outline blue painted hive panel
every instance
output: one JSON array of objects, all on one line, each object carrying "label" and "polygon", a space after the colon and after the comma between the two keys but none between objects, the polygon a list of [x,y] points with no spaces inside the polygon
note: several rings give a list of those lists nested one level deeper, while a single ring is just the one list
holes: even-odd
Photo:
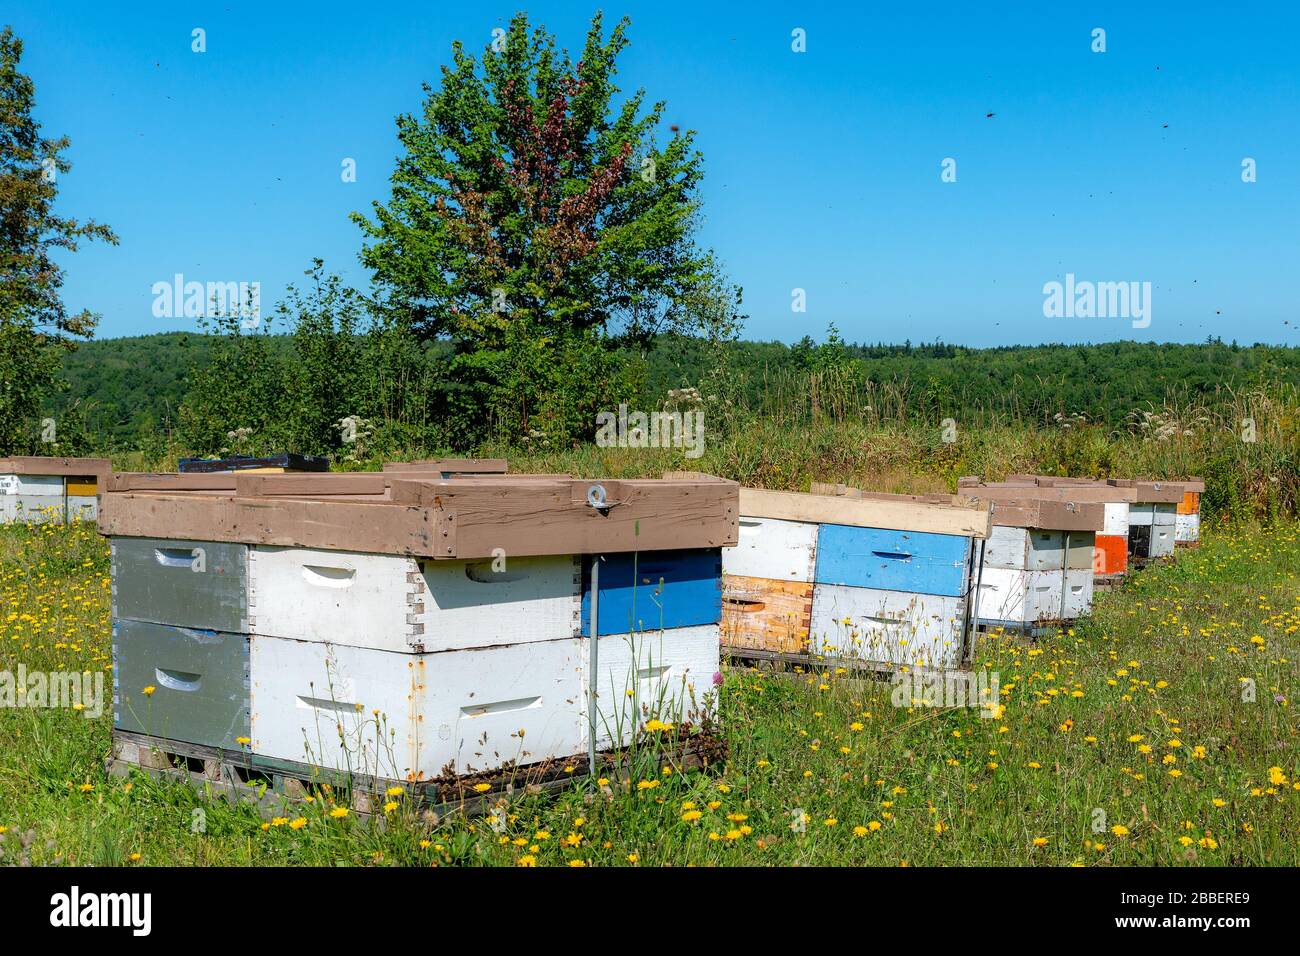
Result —
[{"label": "blue painted hive panel", "polygon": [[935,595],[958,596],[964,592],[969,558],[970,539],[958,535],[878,529],[830,524],[822,524],[818,536],[815,582]]},{"label": "blue painted hive panel", "polygon": [[[721,618],[721,549],[691,549],[613,554],[605,556],[600,566],[599,583],[599,634],[606,635],[719,623]],[[584,556],[583,560],[583,586],[581,616],[582,636],[590,634],[591,586],[591,556]]]},{"label": "blue painted hive panel", "polygon": [[239,738],[250,736],[249,640],[245,635],[188,629],[130,620],[118,620],[113,625],[114,725],[121,730],[226,749],[240,749]]}]

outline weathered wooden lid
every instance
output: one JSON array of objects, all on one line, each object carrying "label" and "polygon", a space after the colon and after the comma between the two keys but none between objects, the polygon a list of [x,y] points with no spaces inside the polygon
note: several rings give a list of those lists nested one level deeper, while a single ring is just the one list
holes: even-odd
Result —
[{"label": "weathered wooden lid", "polygon": [[1011,498],[992,500],[992,520],[994,525],[1006,527],[1021,527],[1039,530],[1098,532],[1104,528],[1105,503],[1043,498],[1039,497],[1023,498]]},{"label": "weathered wooden lid", "polygon": [[22,456],[0,458],[0,474],[46,475],[53,476],[95,476],[100,479],[111,473],[111,463],[108,459],[92,458]]},{"label": "weathered wooden lid", "polygon": [[[1121,478],[1098,479],[1015,474],[1009,475],[1005,485],[1026,483],[1044,487],[1106,487],[1132,489],[1135,495],[1134,501],[1141,503],[1171,503],[1181,501],[1185,492],[1204,492],[1204,482],[1200,478],[1168,480],[1125,479]],[[966,480],[959,478],[959,485]]]},{"label": "weathered wooden lid", "polygon": [[771,491],[746,487],[740,489],[740,514],[745,517],[757,517],[897,530],[957,535],[985,539],[991,531],[989,504],[943,496],[915,496],[866,493],[852,494],[858,489],[847,489],[845,494],[829,494]]},{"label": "weathered wooden lid", "polygon": [[[409,473],[337,475],[238,475],[235,490],[116,490],[102,496],[98,528],[105,535],[222,541],[408,555],[441,559],[479,559],[504,554],[508,556],[606,553],[734,546],[738,538],[738,484],[726,481],[580,480],[530,476],[466,479]],[[335,493],[312,492],[306,480],[328,481]],[[366,494],[367,488],[386,487],[386,493]],[[294,483],[304,490],[289,492]]]},{"label": "weathered wooden lid", "polygon": [[442,471],[469,474],[502,474],[508,471],[507,459],[431,459],[405,462],[385,462],[382,467],[384,472],[399,472],[406,471],[423,472]]},{"label": "weathered wooden lid", "polygon": [[964,479],[959,479],[958,490],[960,494],[991,501],[1006,501],[1014,499],[1034,499],[1052,501],[1074,501],[1080,503],[1132,503],[1140,500],[1137,489],[1130,487],[1119,487],[1105,484],[1095,485],[1042,485],[1025,482],[1012,482],[980,484],[973,484]]},{"label": "weathered wooden lid", "polygon": [[[394,478],[425,477],[439,479],[446,477],[468,480],[484,477],[513,479],[527,476],[507,476],[494,471],[485,473],[474,470],[485,460],[465,459],[437,459],[422,463],[425,468],[378,472],[289,472],[280,474],[227,472],[215,473],[112,473],[106,485],[111,491],[224,492],[251,495],[331,496],[341,495],[386,495]],[[487,462],[495,468],[497,461]]]}]

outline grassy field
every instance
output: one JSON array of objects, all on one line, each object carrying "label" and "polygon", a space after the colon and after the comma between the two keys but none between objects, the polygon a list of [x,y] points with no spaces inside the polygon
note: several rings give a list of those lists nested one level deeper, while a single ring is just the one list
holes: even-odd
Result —
[{"label": "grassy field", "polygon": [[[497,818],[428,817],[395,796],[380,826],[332,805],[328,795],[269,822],[247,809],[205,802],[185,786],[105,777],[112,704],[95,720],[71,709],[0,707],[0,864],[237,865],[241,864],[486,865],[1300,865],[1300,717],[1293,706],[1300,646],[1300,534],[1286,526],[1270,530],[1211,530],[1202,548],[1142,572],[1121,592],[1099,596],[1094,616],[1071,631],[1032,643],[1005,636],[982,641],[977,664],[1000,678],[999,705],[983,708],[894,707],[892,685],[828,669],[792,674],[730,669],[718,701],[731,755],[724,766],[704,773],[646,772],[627,783],[579,781],[559,795],[522,797]],[[101,670],[111,696],[108,553],[92,524],[63,529],[0,528],[0,672]],[[651,755],[655,739],[671,731],[646,732]],[[195,833],[196,808],[203,810],[203,832]]]}]

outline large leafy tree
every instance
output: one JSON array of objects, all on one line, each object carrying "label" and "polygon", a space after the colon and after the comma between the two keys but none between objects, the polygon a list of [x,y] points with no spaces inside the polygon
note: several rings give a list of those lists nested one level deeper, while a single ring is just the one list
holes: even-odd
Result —
[{"label": "large leafy tree", "polygon": [[36,90],[31,79],[19,71],[23,43],[9,27],[0,32],[0,454],[33,449],[39,435],[39,415],[43,397],[56,386],[61,351],[75,347],[76,339],[92,336],[99,316],[87,311],[69,315],[61,297],[63,270],[52,256],[56,250],[75,251],[83,240],[118,241],[109,227],[90,221],[82,223],[55,215],[53,209],[59,176],[72,168],[64,156],[69,138],[46,139],[32,114]]},{"label": "large leafy tree", "polygon": [[694,242],[702,161],[691,134],[673,129],[660,146],[665,103],[649,103],[643,89],[623,97],[615,81],[617,59],[627,44],[625,19],[607,34],[597,13],[577,62],[521,12],[476,58],[457,42],[436,90],[426,85],[423,112],[396,120],[401,147],[387,204],[374,203],[373,219],[353,214],[366,236],[362,257],[390,304],[419,335],[451,340],[452,405],[470,431],[487,418],[508,439],[542,431],[565,438],[591,427],[591,411],[628,384],[610,350],[612,343],[647,342],[661,331],[696,331],[708,321],[697,306],[701,290],[718,288],[713,259]]}]

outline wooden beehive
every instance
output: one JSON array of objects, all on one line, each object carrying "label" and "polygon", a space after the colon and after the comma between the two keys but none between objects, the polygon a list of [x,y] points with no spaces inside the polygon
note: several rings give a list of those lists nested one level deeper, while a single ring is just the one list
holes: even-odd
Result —
[{"label": "wooden beehive", "polygon": [[[1013,488],[1057,489],[1056,495],[1061,500],[1072,500],[1080,502],[1101,502],[1105,508],[1102,527],[1097,531],[1094,542],[1093,569],[1096,578],[1114,583],[1127,572],[1129,549],[1129,514],[1132,503],[1136,500],[1136,491],[1131,487],[1119,487],[1114,480],[1096,480],[1020,474],[1012,474],[1003,482],[983,484],[975,477],[965,477],[958,480],[958,493],[967,488],[978,487],[1006,489]],[[1048,492],[1036,491],[1033,493],[1046,495]]]},{"label": "wooden beehive", "polygon": [[926,665],[953,669],[968,664],[971,652],[967,599],[973,580],[973,541],[985,538],[989,530],[989,508],[971,503],[863,493],[854,489],[820,486],[811,494],[740,489],[740,543],[724,553],[726,600],[724,640],[729,651],[740,656],[826,656],[872,666]]},{"label": "wooden beehive", "polygon": [[1105,529],[1106,507],[1114,493],[1075,487],[1054,487],[1027,481],[987,484],[964,478],[959,480],[958,493],[992,503],[995,530],[984,556],[984,566],[980,580],[977,615],[982,626],[1033,631],[1057,622],[1069,621],[1088,614],[1091,608],[1100,550],[1096,538]]},{"label": "wooden beehive", "polygon": [[[358,769],[377,777],[426,781],[442,774],[486,771],[582,754],[591,730],[587,694],[595,690],[596,733],[603,747],[627,742],[649,713],[669,721],[702,717],[719,663],[721,548],[737,540],[737,485],[727,482],[577,481],[561,476],[503,476],[493,463],[448,461],[364,474],[248,474],[114,475],[104,499],[99,529],[113,540],[115,644],[123,732],[159,735],[169,726],[191,744],[228,748],[230,735],[182,716],[216,707],[196,696],[199,687],[230,686],[238,659],[248,671],[243,698],[230,705],[247,716],[246,750],[252,759]],[[590,667],[591,558],[601,561],[598,671]],[[192,678],[154,684],[149,695],[133,685],[148,677],[151,664]],[[247,654],[204,655],[215,641],[232,648],[245,641]],[[151,726],[133,718],[146,695]]]},{"label": "wooden beehive", "polygon": [[97,513],[97,495],[112,467],[107,459],[44,457],[0,457],[0,523],[17,522],[30,523],[61,522],[73,520],[94,520]]},{"label": "wooden beehive", "polygon": [[1200,500],[1205,488],[1204,481],[1199,478],[1190,478],[1181,482],[1184,492],[1183,500],[1176,506],[1175,529],[1175,546],[1191,547],[1199,544],[1201,519],[1200,514]]}]

